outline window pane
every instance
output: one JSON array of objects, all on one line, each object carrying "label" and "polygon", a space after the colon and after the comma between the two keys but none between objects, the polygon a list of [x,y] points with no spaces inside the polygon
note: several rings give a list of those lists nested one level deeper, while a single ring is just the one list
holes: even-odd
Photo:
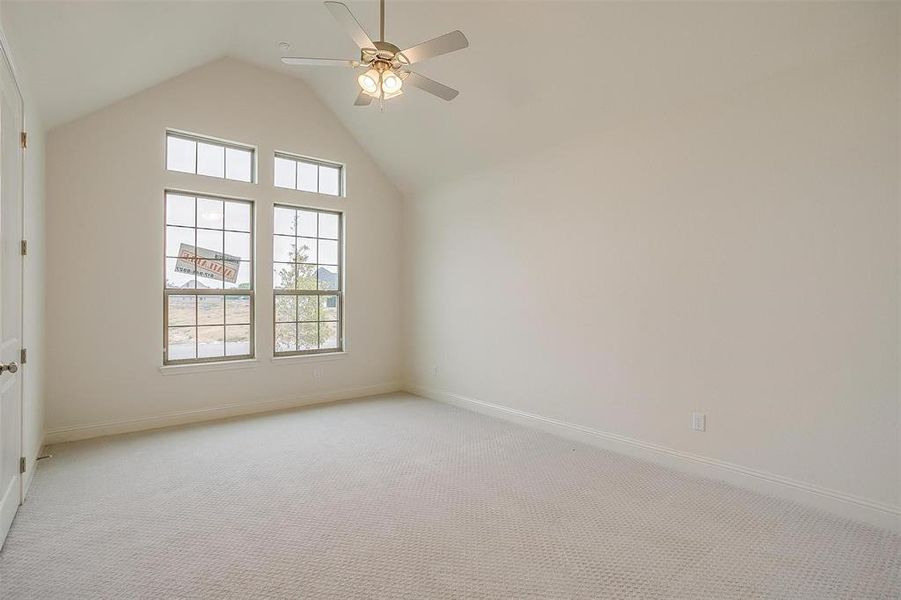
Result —
[{"label": "window pane", "polygon": [[298,179],[297,184],[297,189],[303,191],[318,192],[318,165],[301,162],[297,162],[297,175]]},{"label": "window pane", "polygon": [[251,260],[251,245],[249,233],[225,232],[225,252],[228,256],[244,260]]},{"label": "window pane", "polygon": [[323,238],[338,239],[339,220],[338,215],[334,213],[319,213],[319,228],[318,237]]},{"label": "window pane", "polygon": [[197,297],[197,316],[199,325],[207,325],[224,324],[224,297],[220,296],[215,296],[201,295]]},{"label": "window pane", "polygon": [[294,289],[296,280],[295,265],[292,263],[273,263],[273,285],[275,289]]},{"label": "window pane", "polygon": [[215,260],[200,258],[197,261],[197,289],[223,289],[223,278],[224,266],[222,260]]},{"label": "window pane", "polygon": [[297,210],[278,207],[274,208],[274,233],[284,235],[295,235],[295,216]]},{"label": "window pane", "polygon": [[337,338],[337,324],[332,322],[321,322],[319,325],[319,338],[320,342],[319,347],[323,349],[327,348],[332,349],[338,347]]},{"label": "window pane", "polygon": [[173,257],[177,257],[182,255],[182,249],[186,253],[193,255],[195,243],[195,229],[184,227],[167,226],[166,231],[166,256]]},{"label": "window pane", "polygon": [[194,197],[175,194],[166,194],[166,223],[169,225],[177,225],[190,227],[194,227],[195,223],[195,201]]},{"label": "window pane", "polygon": [[298,210],[297,213],[297,235],[305,237],[317,237],[317,213],[312,211]]},{"label": "window pane", "polygon": [[273,260],[277,262],[294,262],[295,240],[297,239],[293,237],[275,235],[273,239]]},{"label": "window pane", "polygon": [[236,296],[230,295],[225,297],[225,322],[228,324],[249,324],[251,321],[251,300],[250,296]]},{"label": "window pane", "polygon": [[188,325],[192,325],[196,324],[196,296],[190,295],[170,295],[168,298],[168,321],[167,325],[171,326]]},{"label": "window pane", "polygon": [[318,290],[335,290],[339,289],[339,274],[337,266],[320,266],[317,267]]},{"label": "window pane", "polygon": [[172,327],[168,329],[167,360],[175,360],[192,359],[196,358],[196,332],[194,327]]},{"label": "window pane", "polygon": [[310,350],[317,349],[318,345],[318,338],[317,323],[298,323],[298,350]]},{"label": "window pane", "polygon": [[195,268],[193,260],[186,259],[166,258],[166,287],[172,289],[179,289],[186,288],[191,289],[196,287],[195,280]]},{"label": "window pane", "polygon": [[297,314],[296,309],[297,297],[292,295],[277,295],[275,298],[275,316],[276,322],[295,322]]},{"label": "window pane", "polygon": [[298,304],[297,317],[297,321],[316,321],[318,318],[317,304],[318,296],[310,295],[301,295],[297,297]]},{"label": "window pane", "polygon": [[225,209],[225,228],[230,230],[250,232],[251,224],[251,205],[244,202],[225,202],[224,211]]},{"label": "window pane", "polygon": [[296,350],[296,323],[280,323],[275,325],[275,352],[292,352]]},{"label": "window pane", "polygon": [[338,321],[338,296],[319,296],[319,319],[323,321]]},{"label": "window pane", "polygon": [[197,174],[211,176],[220,178],[224,177],[224,154],[225,150],[222,146],[210,144],[202,142],[197,142]]},{"label": "window pane", "polygon": [[223,232],[220,230],[211,230],[197,229],[197,244],[199,257],[207,256],[203,251],[205,250],[209,252],[209,257],[214,258],[222,253],[223,249]]},{"label": "window pane", "polygon": [[286,159],[279,157],[275,157],[274,185],[277,187],[292,189],[296,189],[296,162],[292,160]]},{"label": "window pane", "polygon": [[317,240],[309,238],[297,238],[296,245],[297,243],[297,262],[304,263],[317,263]]},{"label": "window pane", "polygon": [[[341,217],[339,212],[310,209],[294,209],[276,206],[276,222],[281,208],[282,231],[289,232],[287,213],[291,215],[291,226],[295,226],[299,233],[295,236],[275,234],[273,242],[275,261],[273,265],[273,281],[275,289],[297,290],[296,295],[277,294],[274,302],[275,324],[282,340],[275,343],[279,353],[316,351],[321,348],[332,350],[340,348],[341,314],[340,301],[341,274],[339,241]],[[291,334],[287,326],[292,321],[296,321],[295,331]],[[290,342],[296,344],[296,350],[287,349],[290,334]],[[332,290],[323,295],[304,292]],[[290,270],[292,257],[296,259],[294,270]]]},{"label": "window pane", "polygon": [[[174,352],[180,359],[167,354],[166,361],[253,355],[250,335],[253,325],[252,292],[243,292],[239,295],[201,293],[202,290],[252,290],[253,270],[252,206],[248,202],[224,200],[212,197],[197,197],[166,193],[167,220],[187,225],[195,221],[196,227],[167,224],[165,251],[177,254],[166,258],[165,286],[169,289],[197,289],[197,295],[168,294],[165,298],[167,336],[177,334],[180,345]],[[190,350],[186,344],[189,337],[196,342],[196,350]],[[238,328],[231,330],[228,347],[226,342],[226,326]],[[223,230],[226,221],[233,228],[246,231]],[[296,276],[292,266],[292,280]]]},{"label": "window pane", "polygon": [[317,290],[316,265],[297,264],[296,267],[297,271],[296,280],[296,289],[301,290]]},{"label": "window pane", "polygon": [[200,227],[214,229],[223,229],[223,201],[201,197],[197,197],[197,226]]},{"label": "window pane", "polygon": [[171,136],[167,136],[167,170],[191,173],[196,173],[196,144],[193,140],[188,140]]},{"label": "window pane", "polygon": [[251,289],[251,273],[252,269],[250,261],[240,261],[237,266],[237,274],[233,275],[234,271],[233,267],[234,263],[226,262],[226,274],[225,289]]},{"label": "window pane", "polygon": [[252,174],[253,152],[246,150],[231,148],[226,148],[226,170],[225,175],[227,179],[248,182],[252,182]]},{"label": "window pane", "polygon": [[331,240],[319,240],[318,245],[319,251],[318,262],[321,264],[338,264],[338,245],[337,241]]},{"label": "window pane", "polygon": [[238,325],[236,326],[226,326],[226,355],[231,356],[242,356],[250,354],[250,325]]},{"label": "window pane", "polygon": [[204,358],[221,357],[225,355],[225,330],[224,326],[201,326],[197,328],[198,352],[198,358]]},{"label": "window pane", "polygon": [[338,196],[340,192],[340,169],[334,167],[319,165],[319,193]]}]

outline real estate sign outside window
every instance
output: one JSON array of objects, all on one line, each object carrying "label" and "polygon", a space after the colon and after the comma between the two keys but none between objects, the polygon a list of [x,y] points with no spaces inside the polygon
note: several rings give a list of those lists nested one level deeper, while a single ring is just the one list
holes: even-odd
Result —
[{"label": "real estate sign outside window", "polygon": [[190,363],[250,358],[254,355],[253,206],[249,201],[167,191],[165,197],[164,364]]},{"label": "real estate sign outside window", "polygon": [[277,356],[343,351],[343,216],[340,212],[276,205],[274,211],[273,268],[274,303],[274,351]]}]

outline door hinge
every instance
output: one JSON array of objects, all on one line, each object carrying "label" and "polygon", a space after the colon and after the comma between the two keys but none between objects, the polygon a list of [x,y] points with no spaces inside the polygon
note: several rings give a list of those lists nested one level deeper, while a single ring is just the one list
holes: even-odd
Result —
[{"label": "door hinge", "polygon": [[21,133],[21,145],[22,149],[27,148],[27,132],[23,131]]},{"label": "door hinge", "polygon": [[22,239],[24,240],[21,240],[21,255],[25,256],[26,254],[27,256],[27,240]]},{"label": "door hinge", "polygon": [[20,457],[19,464],[19,473],[21,474],[25,473],[26,469],[26,457],[22,456],[24,457]]},{"label": "door hinge", "polygon": [[24,365],[27,361],[27,349],[23,348],[22,348],[20,352],[20,364]]}]

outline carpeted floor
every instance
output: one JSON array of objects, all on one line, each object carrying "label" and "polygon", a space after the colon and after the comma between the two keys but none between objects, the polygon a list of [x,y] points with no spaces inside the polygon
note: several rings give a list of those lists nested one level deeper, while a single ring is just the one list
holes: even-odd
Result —
[{"label": "carpeted floor", "polygon": [[55,446],[53,459],[41,462],[27,503],[21,508],[0,558],[0,595],[4,600],[74,598],[368,598],[665,599],[799,598],[901,599],[901,537],[721,483],[700,479],[438,403],[400,394],[287,412]]}]

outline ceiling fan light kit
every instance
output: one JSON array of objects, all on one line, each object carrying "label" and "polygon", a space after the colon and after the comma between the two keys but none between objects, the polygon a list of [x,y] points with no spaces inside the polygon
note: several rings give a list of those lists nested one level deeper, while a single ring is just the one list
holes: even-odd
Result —
[{"label": "ceiling fan light kit", "polygon": [[336,66],[366,69],[356,78],[361,90],[354,104],[358,106],[368,106],[374,98],[383,106],[384,101],[403,94],[403,88],[406,83],[448,101],[458,96],[458,91],[410,70],[409,66],[427,59],[468,47],[468,39],[458,30],[402,50],[397,46],[384,40],[385,22],[385,0],[380,0],[380,41],[372,41],[344,3],[332,1],[325,2],[326,7],[349,34],[360,49],[360,60],[295,57],[281,57],[284,64],[306,66]]}]

